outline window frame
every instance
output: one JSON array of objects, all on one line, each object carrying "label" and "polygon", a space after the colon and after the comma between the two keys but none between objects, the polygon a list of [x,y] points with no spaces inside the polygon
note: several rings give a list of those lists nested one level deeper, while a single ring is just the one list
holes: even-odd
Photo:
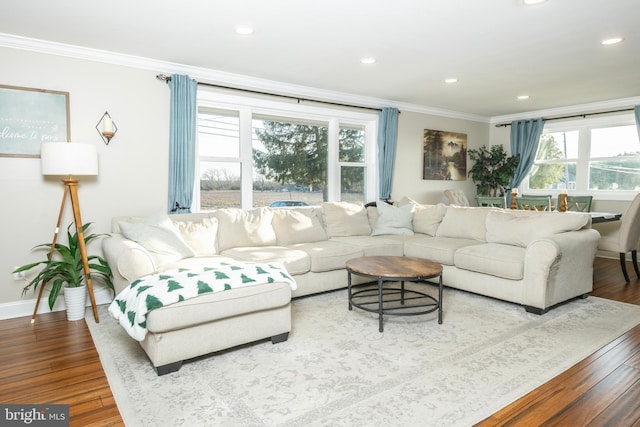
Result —
[{"label": "window frame", "polygon": [[[546,122],[542,134],[558,132],[578,131],[578,158],[572,158],[547,160],[544,164],[565,163],[576,162],[576,190],[570,190],[573,195],[592,195],[594,200],[617,200],[630,201],[638,192],[633,190],[589,190],[589,162],[611,159],[611,157],[590,157],[591,141],[591,129],[636,125],[633,113],[625,113],[598,117],[593,117],[575,120],[551,121]],[[544,195],[551,194],[557,196],[561,190],[547,189],[529,189],[529,173],[519,186],[519,194]]]},{"label": "window frame", "polygon": [[[199,89],[197,97],[197,109],[201,107],[238,112],[240,123],[239,135],[240,141],[240,153],[239,157],[241,178],[241,209],[253,209],[253,159],[252,120],[254,115],[288,118],[326,123],[328,128],[327,193],[328,201],[340,201],[340,171],[342,164],[339,160],[339,129],[341,125],[352,125],[365,127],[365,201],[377,200],[379,193],[377,159],[377,141],[378,115],[375,111],[368,112],[354,111],[346,109],[322,107],[300,103],[278,101],[264,98],[231,94],[215,90]],[[193,212],[200,212],[200,175],[199,164],[203,159],[198,154],[198,147],[196,147],[196,178],[194,183]],[[200,143],[196,137],[196,144]]]}]

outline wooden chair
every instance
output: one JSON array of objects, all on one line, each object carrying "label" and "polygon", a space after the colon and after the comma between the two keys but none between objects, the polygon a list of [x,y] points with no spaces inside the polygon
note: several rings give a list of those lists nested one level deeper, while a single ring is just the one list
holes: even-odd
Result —
[{"label": "wooden chair", "polygon": [[516,205],[517,209],[527,210],[546,211],[551,211],[551,196],[524,196],[516,198]]},{"label": "wooden chair", "polygon": [[617,236],[602,236],[597,247],[600,250],[615,252],[619,253],[619,257],[622,271],[626,282],[630,281],[626,266],[626,253],[631,252],[633,265],[637,277],[640,278],[640,270],[638,266],[637,254],[637,250],[640,243],[640,192],[634,198],[627,212],[623,214],[619,231]]},{"label": "wooden chair", "polygon": [[506,208],[506,202],[505,197],[493,197],[481,196],[477,196],[476,199],[479,207],[491,207]]},{"label": "wooden chair", "polygon": [[591,205],[593,196],[567,196],[566,201],[567,199],[567,211],[590,212],[591,210]]},{"label": "wooden chair", "polygon": [[467,207],[470,206],[469,202],[465,194],[462,190],[454,189],[448,189],[444,191],[444,193],[448,200],[450,205]]}]

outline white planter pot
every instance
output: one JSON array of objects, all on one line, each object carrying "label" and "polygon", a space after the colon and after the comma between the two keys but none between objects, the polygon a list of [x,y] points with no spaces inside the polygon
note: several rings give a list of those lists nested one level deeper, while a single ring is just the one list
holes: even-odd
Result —
[{"label": "white planter pot", "polygon": [[82,286],[78,287],[64,287],[64,297],[67,319],[71,321],[84,319],[85,315],[86,300],[87,294],[86,286]]}]

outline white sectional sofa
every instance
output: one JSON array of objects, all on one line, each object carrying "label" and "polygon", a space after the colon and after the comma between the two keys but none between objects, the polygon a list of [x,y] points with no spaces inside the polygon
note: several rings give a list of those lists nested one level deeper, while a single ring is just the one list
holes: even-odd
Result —
[{"label": "white sectional sofa", "polygon": [[[357,257],[371,255],[403,255],[425,258],[442,264],[444,285],[523,305],[527,311],[542,314],[555,305],[579,296],[586,296],[592,289],[593,262],[600,233],[591,228],[590,215],[581,213],[537,212],[437,205],[420,205],[405,197],[394,207],[380,202],[376,208],[341,202],[323,203],[321,207],[299,208],[261,208],[253,210],[223,209],[205,213],[156,216],[146,218],[118,217],[113,219],[111,236],[102,240],[104,253],[114,273],[114,282],[117,293],[140,277],[156,272],[214,263],[224,260],[282,263],[297,282],[296,290],[282,283],[210,294],[151,311],[148,318],[148,334],[141,343],[159,374],[177,370],[183,360],[271,336],[273,342],[284,340],[291,327],[290,298],[347,287],[345,261]],[[365,280],[354,276],[354,284]]]}]

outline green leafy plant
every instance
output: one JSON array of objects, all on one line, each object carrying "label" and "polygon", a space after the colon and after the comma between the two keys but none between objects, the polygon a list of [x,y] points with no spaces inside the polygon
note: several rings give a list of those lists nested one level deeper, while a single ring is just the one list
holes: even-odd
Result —
[{"label": "green leafy plant", "polygon": [[[23,289],[23,296],[31,287],[35,293],[38,286],[43,286],[50,282],[52,286],[48,300],[50,309],[52,309],[63,287],[81,287],[85,278],[83,264],[77,231],[72,234],[70,230],[72,223],[67,229],[68,245],[56,243],[51,254],[51,243],[37,245],[33,249],[49,249],[46,260],[28,264],[15,269],[13,273],[25,272],[40,265],[44,266],[32,280]],[[109,265],[102,257],[95,255],[87,256],[92,283],[97,279],[102,282],[116,294],[112,280],[113,276]],[[83,224],[82,230],[84,237],[85,246],[91,241],[103,235],[100,234],[84,234],[91,223]]]},{"label": "green leafy plant", "polygon": [[468,174],[475,183],[478,196],[492,196],[490,197],[503,196],[505,193],[505,189],[508,188],[510,180],[513,176],[520,159],[519,155],[513,156],[507,156],[502,145],[492,145],[489,150],[485,145],[477,149],[468,150],[469,158],[474,161],[474,165],[470,169]]}]

